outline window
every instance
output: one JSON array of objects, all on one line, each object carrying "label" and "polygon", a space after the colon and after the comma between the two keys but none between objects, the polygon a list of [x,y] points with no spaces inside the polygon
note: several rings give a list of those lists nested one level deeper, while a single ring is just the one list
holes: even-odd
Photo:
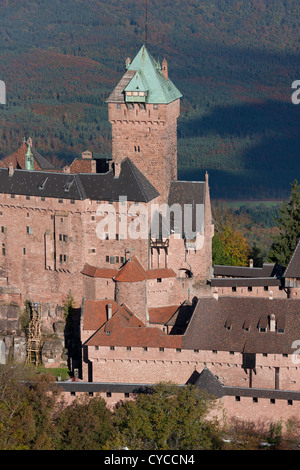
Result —
[{"label": "window", "polygon": [[30,196],[27,195],[26,198],[26,200],[30,200]]},{"label": "window", "polygon": [[45,197],[41,197],[41,201],[45,201]]},{"label": "window", "polygon": [[270,401],[271,404],[275,404],[275,399],[273,398],[271,398]]},{"label": "window", "polygon": [[6,252],[5,247],[2,247],[2,255],[5,256],[6,254]]},{"label": "window", "polygon": [[106,256],[106,262],[109,262],[109,256]]},{"label": "window", "polygon": [[176,348],[176,352],[181,352],[181,348]]},{"label": "window", "polygon": [[233,286],[232,288],[232,292],[236,292],[236,286]]},{"label": "window", "polygon": [[71,204],[75,204],[75,200],[73,199],[71,199],[70,202]]},{"label": "window", "polygon": [[157,278],[157,283],[161,283],[162,281],[162,279],[161,278]]},{"label": "window", "polygon": [[58,201],[59,203],[63,203],[63,199],[60,198]]},{"label": "window", "polygon": [[199,353],[199,349],[194,349],[194,353]]},{"label": "window", "polygon": [[148,348],[147,347],[143,347],[143,348],[144,351],[148,351]]},{"label": "window", "polygon": [[106,332],[107,337],[108,336],[112,333],[108,330]]},{"label": "window", "polygon": [[264,291],[268,291],[268,286],[264,286]]},{"label": "window", "polygon": [[154,110],[157,110],[158,109],[158,105],[156,104],[154,104],[153,107]]},{"label": "window", "polygon": [[290,400],[290,398],[287,402],[288,405],[291,406],[293,405],[293,400]]},{"label": "window", "polygon": [[253,397],[253,403],[258,403],[258,398],[257,397]]},{"label": "window", "polygon": [[2,226],[1,227],[1,231],[2,233],[6,233],[6,227]]},{"label": "window", "polygon": [[159,351],[163,352],[164,351],[164,347],[159,347]]},{"label": "window", "polygon": [[106,392],[106,397],[111,397],[111,392]]},{"label": "window", "polygon": [[105,233],[105,240],[109,240],[109,234],[107,233]]},{"label": "window", "polygon": [[31,227],[27,226],[26,230],[27,232],[27,234],[32,234],[33,232]]},{"label": "window", "polygon": [[125,398],[129,398],[129,393],[127,392],[125,392],[124,395]]},{"label": "window", "polygon": [[[121,104],[119,103],[117,103],[117,109],[121,109]],[[127,92],[127,94],[128,94],[128,93]]]},{"label": "window", "polygon": [[128,350],[126,351],[131,351],[131,347],[129,346],[128,345],[126,349]]},{"label": "window", "polygon": [[15,194],[11,194],[11,198],[15,198]]},{"label": "window", "polygon": [[112,256],[110,258],[110,264],[114,264],[115,262],[115,258],[116,257]]},{"label": "window", "polygon": [[252,292],[252,286],[248,286],[248,292]]},{"label": "window", "polygon": [[235,401],[239,402],[240,400],[240,396],[235,396]]},{"label": "window", "polygon": [[23,247],[23,255],[26,255],[26,249],[27,248]]},{"label": "window", "polygon": [[261,332],[265,332],[268,330],[264,327],[259,327],[259,331]]}]

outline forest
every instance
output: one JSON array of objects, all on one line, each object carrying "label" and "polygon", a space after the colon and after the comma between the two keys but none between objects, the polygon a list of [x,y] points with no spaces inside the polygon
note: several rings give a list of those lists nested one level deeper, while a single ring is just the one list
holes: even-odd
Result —
[{"label": "forest", "polygon": [[[170,77],[182,93],[181,114],[178,124],[178,179],[202,180],[206,170],[209,174],[212,198],[227,200],[281,200],[288,196],[290,184],[299,171],[300,126],[299,107],[291,102],[291,83],[299,77],[299,1],[294,0],[148,0],[147,24],[148,28],[147,46],[151,54],[160,61],[165,57],[168,61]],[[72,160],[87,148],[97,156],[111,157],[111,130],[107,118],[107,106],[105,100],[125,71],[125,61],[128,56],[133,58],[145,41],[145,0],[50,0],[3,0],[0,4],[0,79],[6,83],[8,104],[0,106],[0,159],[17,149],[24,137],[31,136],[37,150],[57,166]]]}]

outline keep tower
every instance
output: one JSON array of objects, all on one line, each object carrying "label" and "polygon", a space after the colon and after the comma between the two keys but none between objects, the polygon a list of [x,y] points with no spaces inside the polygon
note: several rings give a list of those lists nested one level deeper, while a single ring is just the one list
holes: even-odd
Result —
[{"label": "keep tower", "polygon": [[152,57],[144,45],[132,62],[127,58],[126,63],[126,71],[122,78],[107,100],[109,120],[112,126],[112,165],[117,167],[119,163],[128,157],[148,179],[160,194],[160,202],[166,202],[171,181],[177,180],[177,122],[180,112],[180,99],[182,95],[169,78],[167,62],[165,58],[161,64]]}]

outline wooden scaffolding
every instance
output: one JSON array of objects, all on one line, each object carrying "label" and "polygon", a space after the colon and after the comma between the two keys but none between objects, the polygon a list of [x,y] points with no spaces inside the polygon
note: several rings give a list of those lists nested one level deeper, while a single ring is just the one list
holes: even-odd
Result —
[{"label": "wooden scaffolding", "polygon": [[27,343],[27,358],[26,363],[33,363],[36,367],[40,363],[41,359],[41,311],[40,306],[36,303],[29,305],[30,311],[30,320],[28,328]]}]

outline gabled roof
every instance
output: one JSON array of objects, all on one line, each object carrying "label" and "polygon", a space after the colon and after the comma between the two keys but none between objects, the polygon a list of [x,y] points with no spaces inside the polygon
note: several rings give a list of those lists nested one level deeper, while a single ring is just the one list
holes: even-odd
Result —
[{"label": "gabled roof", "polygon": [[124,347],[128,346],[137,347],[154,347],[177,348],[181,347],[181,336],[171,336],[167,335],[158,328],[152,327],[147,327],[123,304],[112,317],[90,338],[85,343],[86,346],[119,346]]},{"label": "gabled roof", "polygon": [[[28,148],[28,142],[23,142],[19,148],[14,152],[0,161],[0,167],[7,168],[11,162],[15,169],[25,169],[25,163],[26,155]],[[34,158],[34,170],[55,170],[55,167],[42,156],[35,148],[31,146],[31,151]]]},{"label": "gabled roof", "polygon": [[[236,297],[221,297],[217,300],[209,297],[199,299],[190,322],[183,337],[183,348],[190,349],[243,352],[250,353],[289,354],[295,353],[292,347],[293,342],[299,340],[300,322],[300,301],[292,299],[279,299]],[[276,330],[271,332],[269,326],[265,332],[260,331],[259,326],[268,325],[271,314],[275,314]],[[283,326],[284,324],[284,332],[276,331]]]},{"label": "gabled roof", "polygon": [[115,178],[113,169],[103,174],[78,173],[74,174],[58,172],[20,170],[16,169],[11,177],[8,168],[0,168],[0,193],[27,195],[79,200],[88,199],[103,201],[119,201],[119,197],[127,197],[127,201],[144,202],[148,202],[160,195],[147,179],[127,157],[121,164],[121,170],[119,178]]},{"label": "gabled roof", "polygon": [[112,315],[118,310],[119,306],[114,300],[107,300],[90,301],[86,300],[84,304],[83,321],[83,330],[98,330],[107,320],[107,305],[110,304],[112,305]]},{"label": "gabled roof", "polygon": [[287,278],[300,278],[300,240],[299,240],[293,253],[286,269],[284,273],[284,277]]},{"label": "gabled roof", "polygon": [[125,102],[125,91],[135,91],[141,87],[140,91],[147,91],[146,102],[151,104],[167,104],[182,97],[182,95],[169,78],[167,81],[162,72],[160,63],[155,60],[148,51],[144,45],[142,47],[132,62],[129,64],[126,72],[117,86],[110,95],[107,102]]}]

